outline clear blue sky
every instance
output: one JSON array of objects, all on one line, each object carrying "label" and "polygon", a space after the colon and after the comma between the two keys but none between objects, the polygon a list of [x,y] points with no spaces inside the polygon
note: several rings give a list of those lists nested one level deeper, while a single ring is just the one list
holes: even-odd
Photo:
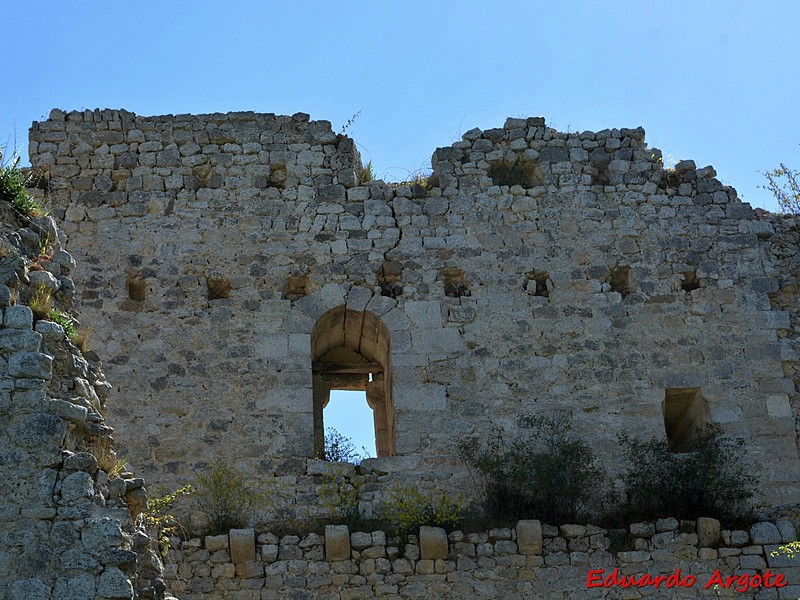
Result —
[{"label": "clear blue sky", "polygon": [[777,208],[759,174],[783,161],[800,169],[800,118],[796,115],[800,93],[800,1],[699,0],[662,2],[622,1],[404,1],[337,2],[205,1],[71,2],[6,0],[0,9],[3,31],[5,76],[0,96],[0,144],[14,139],[23,147],[31,121],[45,118],[50,109],[125,108],[141,115],[249,110],[287,114],[301,111],[332,122],[337,133],[354,113],[362,111],[347,132],[358,143],[365,161],[372,160],[378,176],[397,181],[428,165],[433,149],[455,142],[467,129],[499,127],[507,116],[543,116],[560,131],[645,126],[648,142],[674,159],[694,159],[700,166],[713,165],[722,181],[735,187],[746,202],[773,210]]}]

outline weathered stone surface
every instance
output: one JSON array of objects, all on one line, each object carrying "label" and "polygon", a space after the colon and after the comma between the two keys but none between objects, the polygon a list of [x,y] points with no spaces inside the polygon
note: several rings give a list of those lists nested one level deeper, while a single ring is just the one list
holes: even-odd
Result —
[{"label": "weathered stone surface", "polygon": [[751,526],[750,530],[750,534],[753,544],[776,544],[781,543],[782,539],[779,531],[775,524],[768,522],[760,522]]},{"label": "weathered stone surface", "polygon": [[437,527],[422,526],[419,535],[420,555],[423,560],[428,560],[445,559],[448,555],[448,541],[446,533],[444,529]]},{"label": "weathered stone surface", "polygon": [[52,374],[52,367],[53,357],[44,354],[32,352],[21,352],[12,355],[9,360],[8,369],[9,375],[13,377],[50,380]]},{"label": "weathered stone surface", "polygon": [[542,554],[542,529],[539,520],[520,520],[516,526],[516,535],[520,553],[529,556],[537,556]]},{"label": "weathered stone surface", "polygon": [[133,597],[133,587],[129,578],[119,569],[115,567],[107,567],[100,576],[97,587],[97,592],[99,596],[111,599],[129,599]]},{"label": "weathered stone surface", "polygon": [[325,557],[327,561],[342,561],[349,560],[351,556],[350,534],[347,525],[327,525],[325,528]]},{"label": "weathered stone surface", "polygon": [[696,526],[699,543],[700,548],[715,548],[719,544],[720,538],[720,522],[716,519],[704,517],[699,517],[696,522]]},{"label": "weathered stone surface", "polygon": [[29,307],[21,305],[18,305],[9,307],[4,310],[3,323],[3,327],[11,329],[32,329],[33,323],[33,313]]},{"label": "weathered stone surface", "polygon": [[255,533],[253,529],[232,529],[229,534],[231,561],[235,563],[255,562]]}]

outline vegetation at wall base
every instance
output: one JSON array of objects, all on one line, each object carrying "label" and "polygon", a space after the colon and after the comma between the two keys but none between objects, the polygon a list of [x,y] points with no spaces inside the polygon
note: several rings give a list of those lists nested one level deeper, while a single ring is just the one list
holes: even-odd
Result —
[{"label": "vegetation at wall base", "polygon": [[458,451],[461,459],[469,468],[483,496],[483,508],[487,516],[500,520],[533,518],[552,523],[569,523],[578,522],[601,509],[607,495],[606,477],[591,447],[583,441],[576,439],[570,434],[572,417],[571,412],[556,416],[538,416],[526,415],[521,417],[522,433],[511,439],[501,428],[495,428],[484,444],[469,437],[460,439]]},{"label": "vegetation at wall base", "polygon": [[416,533],[420,526],[441,527],[449,531],[454,530],[459,524],[466,509],[466,497],[462,494],[452,496],[445,492],[432,495],[423,491],[415,484],[397,484],[389,490],[387,502],[383,505],[384,519],[392,531],[393,535]]},{"label": "vegetation at wall base", "polygon": [[182,497],[191,494],[195,491],[189,484],[174,491],[149,499],[147,510],[139,515],[140,522],[150,534],[158,540],[162,557],[165,557],[171,546],[170,538],[178,533],[182,527],[173,513],[174,504]]},{"label": "vegetation at wall base", "polygon": [[221,462],[215,462],[208,469],[197,474],[194,489],[199,510],[207,517],[207,534],[225,534],[231,529],[243,528],[249,523],[256,510],[270,506],[273,500],[269,489],[260,490],[250,483],[244,473]]},{"label": "vegetation at wall base", "polygon": [[634,440],[624,433],[619,438],[630,466],[623,476],[626,486],[626,515],[628,520],[650,520],[670,516],[680,519],[694,519],[700,516],[713,517],[726,524],[747,518],[749,511],[748,501],[754,496],[759,482],[758,478],[749,472],[744,461],[744,441],[725,437],[719,424],[709,424],[700,430],[695,437],[692,453],[671,453],[666,440],[654,438],[649,441]]}]

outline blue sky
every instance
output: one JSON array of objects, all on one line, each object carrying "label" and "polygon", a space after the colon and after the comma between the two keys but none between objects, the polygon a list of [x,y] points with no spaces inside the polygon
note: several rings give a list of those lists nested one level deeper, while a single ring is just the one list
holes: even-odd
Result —
[{"label": "blue sky", "polygon": [[662,149],[666,158],[695,160],[699,166],[714,165],[722,182],[734,186],[745,201],[774,211],[776,207],[759,174],[783,161],[800,169],[800,120],[796,112],[800,95],[800,3],[793,1],[700,0],[663,2],[621,1],[403,1],[339,2],[203,1],[73,2],[28,0],[2,3],[5,81],[0,92],[0,145],[16,140],[23,147],[31,121],[44,119],[51,109],[125,108],[141,115],[249,110],[289,114],[300,111],[331,121],[337,133],[354,114],[361,112],[346,132],[357,141],[365,161],[372,160],[377,176],[399,181],[428,166],[433,149],[457,141],[466,129],[500,127],[507,116],[541,116],[561,131],[645,126],[648,144]]}]

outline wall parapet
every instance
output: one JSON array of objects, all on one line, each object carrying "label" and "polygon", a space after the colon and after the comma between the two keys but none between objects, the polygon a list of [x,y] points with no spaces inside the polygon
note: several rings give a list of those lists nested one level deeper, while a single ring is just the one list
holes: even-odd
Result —
[{"label": "wall parapet", "polygon": [[[395,538],[383,531],[349,532],[346,526],[327,526],[324,534],[293,535],[257,534],[252,529],[174,542],[164,574],[171,588],[182,600],[276,600],[289,597],[316,598],[522,598],[591,597],[590,587],[602,587],[607,576],[619,583],[632,576],[640,583],[642,575],[650,575],[663,591],[667,589],[667,577],[673,575],[686,586],[670,586],[677,597],[755,597],[769,583],[770,593],[776,594],[775,583],[785,582],[776,597],[796,598],[800,591],[800,559],[773,554],[781,545],[796,540],[796,530],[790,521],[758,522],[748,529],[722,530],[718,521],[706,518],[688,522],[666,517],[657,521],[631,524],[627,529],[607,529],[591,525],[568,524],[557,527],[530,520],[517,522],[516,526],[473,533],[422,527],[419,534]],[[626,598],[650,597],[657,592],[655,583],[630,586]],[[717,580],[723,582],[718,590],[710,589]],[[620,583],[604,587],[628,588]],[[745,585],[745,593],[734,588]],[[750,590],[746,586],[762,581]]]}]

